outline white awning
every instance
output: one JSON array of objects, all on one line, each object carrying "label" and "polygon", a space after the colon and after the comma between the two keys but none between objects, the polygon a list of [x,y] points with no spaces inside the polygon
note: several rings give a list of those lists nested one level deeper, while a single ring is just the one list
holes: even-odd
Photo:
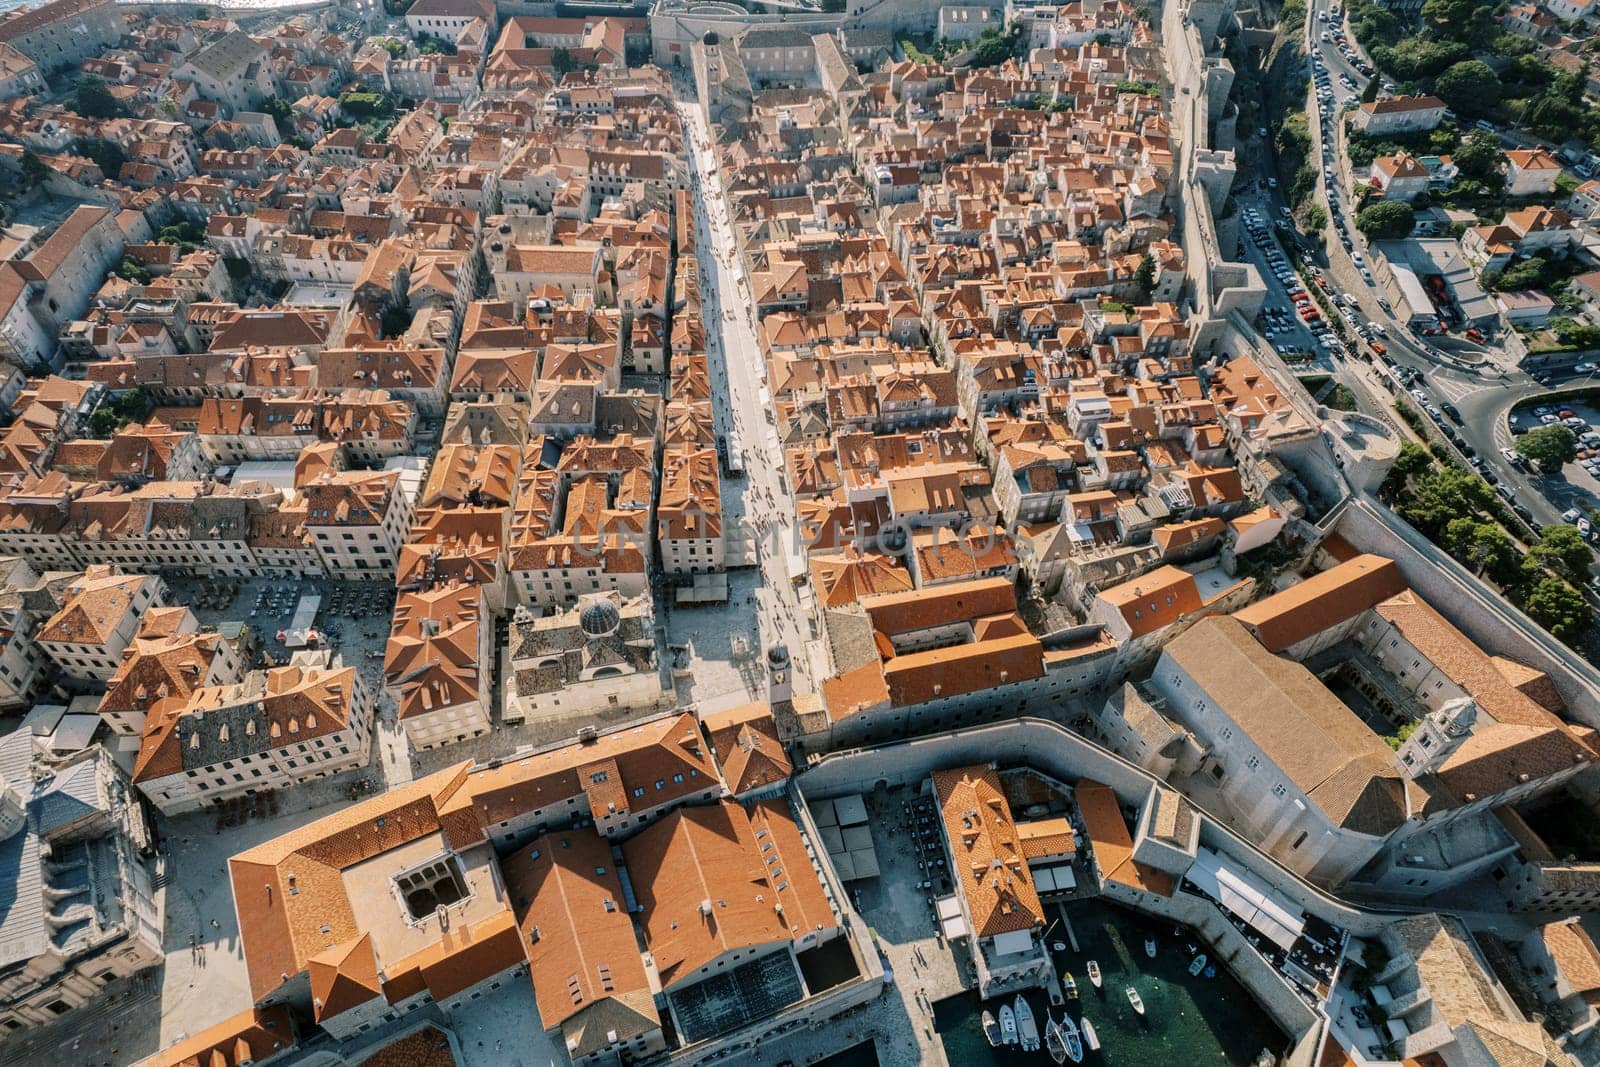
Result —
[{"label": "white awning", "polygon": [[1195,861],[1185,873],[1185,878],[1263,936],[1286,950],[1294,944],[1304,927],[1304,922],[1281,897],[1209,849],[1199,848]]},{"label": "white awning", "polygon": [[311,641],[319,639],[313,625],[320,608],[321,597],[316,595],[300,596],[292,619],[286,631],[281,631],[283,643],[289,648],[303,648]]}]

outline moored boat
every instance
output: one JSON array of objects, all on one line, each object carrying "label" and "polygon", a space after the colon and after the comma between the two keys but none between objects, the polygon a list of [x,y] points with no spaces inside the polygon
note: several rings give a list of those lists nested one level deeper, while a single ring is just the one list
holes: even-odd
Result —
[{"label": "moored boat", "polygon": [[1001,1033],[1001,1044],[1007,1046],[1016,1045],[1018,1038],[1017,1024],[1011,1004],[1002,1004],[999,1010],[999,1022]]},{"label": "moored boat", "polygon": [[1155,938],[1147,938],[1144,942],[1144,946],[1145,954],[1150,958],[1155,958],[1157,951],[1157,944]]},{"label": "moored boat", "polygon": [[1074,976],[1068,971],[1062,979],[1062,985],[1066,996],[1070,999],[1077,999],[1079,995],[1078,987]]},{"label": "moored boat", "polygon": [[1081,1021],[1083,1039],[1087,1049],[1097,1051],[1100,1047],[1100,1041],[1091,1020],[1085,1016]]},{"label": "moored boat", "polygon": [[1102,975],[1097,961],[1090,959],[1087,963],[1087,970],[1090,981],[1094,987],[1100,988],[1102,984]]},{"label": "moored boat", "polygon": [[1188,971],[1191,976],[1199,976],[1206,966],[1207,962],[1207,957],[1204,953],[1200,953],[1190,964]]},{"label": "moored boat", "polygon": [[982,1013],[982,1020],[983,1030],[990,1047],[997,1047],[1001,1042],[1001,1032],[1000,1027],[993,1013],[986,1009]]},{"label": "moored boat", "polygon": [[1063,1031],[1059,1023],[1047,1011],[1047,1021],[1045,1031],[1045,1047],[1053,1062],[1057,1064],[1064,1064],[1068,1055]]},{"label": "moored boat", "polygon": [[1143,1016],[1145,1013],[1145,1006],[1137,990],[1131,986],[1125,988],[1125,993],[1130,1004],[1139,1015]]},{"label": "moored boat", "polygon": [[1069,1015],[1064,1015],[1059,1025],[1065,1044],[1066,1057],[1074,1063],[1082,1063],[1084,1045],[1077,1024]]},{"label": "moored boat", "polygon": [[1020,993],[1012,1004],[1019,1036],[1020,1048],[1024,1051],[1036,1051],[1041,1047],[1039,1031],[1032,1011],[1025,998]]}]

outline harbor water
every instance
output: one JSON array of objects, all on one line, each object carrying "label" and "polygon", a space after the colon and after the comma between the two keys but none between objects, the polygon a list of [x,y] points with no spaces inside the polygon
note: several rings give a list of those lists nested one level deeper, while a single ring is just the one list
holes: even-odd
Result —
[{"label": "harbor water", "polygon": [[[1084,1063],[1136,1067],[1159,1064],[1251,1066],[1265,1050],[1275,1057],[1284,1053],[1288,1040],[1242,985],[1220,964],[1212,978],[1187,974],[1192,958],[1185,949],[1192,942],[1202,953],[1206,948],[1187,934],[1174,936],[1172,927],[1095,899],[1069,903],[1067,907],[1080,950],[1054,953],[1058,971],[1074,974],[1081,997],[1066,1002],[1067,1010],[1075,1020],[1091,1019],[1101,1044],[1100,1051],[1085,1051]],[[935,1023],[950,1063],[962,1067],[1050,1063],[1047,1052],[990,1047],[982,1031],[981,1014],[985,1007],[997,1016],[1003,1000],[980,1002],[975,991],[935,1004]],[[1051,1006],[1044,990],[1035,988],[1026,994],[1042,1036],[1048,1011],[1060,1018],[1063,1009]],[[1147,1011],[1143,1017],[1134,1011],[1124,991],[1130,986],[1138,991]],[[1086,963],[1096,959],[1104,979],[1098,990],[1089,982]],[[1148,959],[1143,948],[1147,936],[1157,940],[1157,957]],[[1046,940],[1069,941],[1058,923]]]}]

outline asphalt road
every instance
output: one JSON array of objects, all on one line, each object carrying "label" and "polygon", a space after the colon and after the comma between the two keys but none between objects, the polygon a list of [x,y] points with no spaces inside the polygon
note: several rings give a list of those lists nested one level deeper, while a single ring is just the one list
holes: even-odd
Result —
[{"label": "asphalt road", "polygon": [[[1330,220],[1322,251],[1308,254],[1324,271],[1330,297],[1350,296],[1356,301],[1355,320],[1381,323],[1389,361],[1416,369],[1427,399],[1404,398],[1414,409],[1453,404],[1461,415],[1461,424],[1451,424],[1478,460],[1543,526],[1558,522],[1565,505],[1546,498],[1546,484],[1505,460],[1499,449],[1513,444],[1505,416],[1516,402],[1548,391],[1524,372],[1491,366],[1473,370],[1445,358],[1435,346],[1412,334],[1384,307],[1382,294],[1369,273],[1351,257],[1354,252],[1367,259],[1366,241],[1354,227],[1354,205],[1348,192],[1354,183],[1345,150],[1341,117],[1346,97],[1359,97],[1367,79],[1343,56],[1331,32],[1337,20],[1320,21],[1318,15],[1332,9],[1332,0],[1312,0],[1303,45],[1307,55],[1317,55],[1330,77],[1331,101],[1318,96],[1314,86],[1306,101],[1312,145],[1310,162],[1319,174],[1315,198],[1328,212]],[[1334,346],[1332,364],[1339,379],[1388,405],[1392,396],[1378,367],[1347,358]],[[1264,218],[1277,221],[1287,203],[1284,190],[1255,187],[1240,191],[1240,202],[1259,211]],[[1261,253],[1245,235],[1245,254],[1262,269],[1270,292],[1269,306],[1283,306],[1287,296]],[[1304,347],[1303,328],[1271,339],[1281,346]],[[1351,246],[1347,250],[1333,219],[1342,216]],[[1284,81],[1291,93],[1299,81],[1297,72]],[[1353,79],[1354,90],[1340,84],[1341,75]],[[1322,369],[1329,361],[1320,360],[1304,369]],[[1582,384],[1588,379],[1576,378],[1553,384]],[[1506,143],[1521,143],[1516,135],[1506,135]],[[1330,41],[1321,41],[1323,31],[1330,31]]]},{"label": "asphalt road", "polygon": [[[1313,165],[1319,174],[1315,198],[1328,210],[1330,221],[1320,261],[1332,295],[1349,294],[1358,304],[1357,319],[1383,324],[1389,360],[1419,371],[1426,401],[1410,395],[1404,398],[1414,409],[1453,404],[1461,416],[1459,424],[1451,421],[1463,444],[1462,459],[1474,456],[1481,471],[1487,471],[1510,492],[1512,501],[1525,507],[1540,526],[1563,522],[1562,515],[1575,493],[1561,478],[1545,479],[1507,461],[1500,450],[1514,445],[1506,416],[1517,402],[1567,386],[1597,383],[1591,376],[1560,375],[1547,387],[1522,371],[1493,364],[1471,369],[1449,359],[1431,343],[1412,334],[1385,309],[1378,286],[1351,254],[1358,253],[1367,260],[1366,239],[1354,228],[1354,206],[1349,191],[1356,182],[1348,162],[1341,116],[1346,96],[1359,96],[1367,81],[1339,51],[1337,40],[1321,41],[1321,33],[1337,25],[1331,15],[1326,23],[1317,16],[1333,7],[1331,0],[1313,0],[1308,16],[1304,46],[1308,55],[1317,55],[1330,76],[1331,102],[1312,91],[1308,98]],[[1340,378],[1364,380],[1381,399],[1383,380],[1377,369],[1344,359]],[[1537,144],[1537,139],[1502,130],[1503,144]],[[1332,219],[1342,217],[1351,245],[1347,249]],[[1265,194],[1270,211],[1277,213],[1280,191]],[[1342,74],[1355,82],[1353,91],[1339,84]]]}]

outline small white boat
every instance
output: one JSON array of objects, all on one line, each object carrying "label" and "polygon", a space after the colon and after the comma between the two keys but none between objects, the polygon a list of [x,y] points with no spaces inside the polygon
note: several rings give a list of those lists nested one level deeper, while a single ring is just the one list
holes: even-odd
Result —
[{"label": "small white boat", "polygon": [[1100,1041],[1091,1020],[1085,1016],[1081,1021],[1083,1040],[1088,1050],[1097,1051],[1100,1047]]},{"label": "small white boat", "polygon": [[1018,1038],[1017,1023],[1012,1007],[1008,1004],[1002,1004],[999,1010],[999,1022],[1001,1034],[1001,1044],[1007,1046],[1016,1045]]},{"label": "small white boat", "polygon": [[1125,993],[1130,1004],[1139,1015],[1143,1016],[1145,1013],[1145,1006],[1137,990],[1131,986],[1125,988]]},{"label": "small white boat", "polygon": [[1020,1048],[1024,1051],[1037,1051],[1040,1047],[1040,1035],[1033,1013],[1025,998],[1020,993],[1012,1003],[1019,1035]]},{"label": "small white boat", "polygon": [[1102,985],[1102,975],[1097,961],[1093,960],[1089,960],[1087,964],[1087,970],[1090,981],[1095,988],[1100,988]]},{"label": "small white boat", "polygon": [[1145,954],[1150,958],[1155,958],[1157,953],[1157,944],[1154,938],[1147,938],[1144,942],[1144,946]]},{"label": "small white boat", "polygon": [[1205,968],[1207,961],[1207,956],[1203,953],[1195,957],[1188,969],[1190,976],[1199,976]]},{"label": "small white boat", "polygon": [[986,1009],[982,1012],[982,1022],[984,1033],[990,1047],[997,1047],[1001,1042],[1001,1029],[993,1013]]},{"label": "small white boat", "polygon": [[1068,999],[1077,999],[1079,996],[1079,992],[1075,978],[1069,971],[1062,979],[1062,984],[1065,994]]}]

